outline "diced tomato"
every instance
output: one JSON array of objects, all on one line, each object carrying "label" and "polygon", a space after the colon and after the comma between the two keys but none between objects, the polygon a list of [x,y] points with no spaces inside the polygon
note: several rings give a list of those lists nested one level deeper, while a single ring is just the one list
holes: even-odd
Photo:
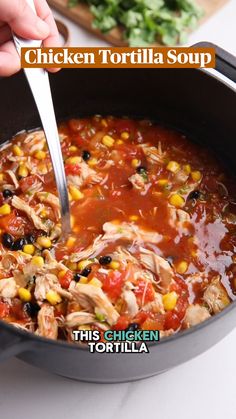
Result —
[{"label": "diced tomato", "polygon": [[111,300],[114,301],[120,296],[122,288],[123,282],[123,274],[117,271],[111,271],[105,277],[103,284],[103,289],[108,295]]},{"label": "diced tomato", "polygon": [[139,311],[133,319],[132,321],[135,323],[141,324],[146,321],[147,318],[149,317],[150,313],[145,311],[146,312],[142,311]]},{"label": "diced tomato", "polygon": [[68,289],[70,284],[72,280],[74,275],[72,271],[68,270],[67,270],[63,276],[59,276],[59,282],[62,287],[66,289]]},{"label": "diced tomato", "polygon": [[77,164],[69,164],[69,163],[65,165],[65,169],[66,175],[79,175],[81,171],[81,169],[79,165]]},{"label": "diced tomato", "polygon": [[136,126],[136,124],[134,120],[128,119],[118,119],[113,123],[114,127],[119,134],[123,132],[129,132],[129,133],[135,130]]},{"label": "diced tomato", "polygon": [[78,119],[71,119],[70,121],[69,119],[68,125],[70,129],[74,132],[78,132],[82,130],[84,128],[86,121],[81,119],[80,120]]},{"label": "diced tomato", "polygon": [[11,303],[10,310],[10,315],[17,319],[18,320],[23,320],[27,318],[28,317],[27,313],[23,310],[23,306],[21,302],[17,299],[13,299]]},{"label": "diced tomato", "polygon": [[28,191],[37,180],[38,182],[38,177],[35,175],[31,175],[24,178],[23,178],[19,181],[19,185],[22,192],[24,193]]},{"label": "diced tomato", "polygon": [[19,216],[17,216],[15,211],[14,210],[11,214],[4,216],[0,218],[0,228],[4,229],[6,232],[14,236],[20,236],[23,234],[24,228],[26,224],[26,220]]},{"label": "diced tomato", "polygon": [[165,324],[165,328],[166,330],[171,329],[176,330],[180,327],[181,323],[181,322],[177,314],[173,311],[169,311],[166,315]]},{"label": "diced tomato", "polygon": [[121,315],[118,320],[116,324],[114,325],[112,329],[117,330],[123,330],[127,329],[131,321],[131,318],[129,316],[125,315]]},{"label": "diced tomato", "polygon": [[164,326],[164,319],[162,315],[161,316],[158,320],[158,318],[150,318],[144,321],[144,323],[142,323],[142,329],[145,330],[163,330]]},{"label": "diced tomato", "polygon": [[145,304],[154,300],[155,295],[153,287],[151,283],[146,281],[142,279],[140,279],[137,284],[135,289],[134,290],[135,295],[140,306]]},{"label": "diced tomato", "polygon": [[128,161],[133,159],[136,158],[140,159],[142,156],[142,149],[135,146],[135,145],[127,143],[128,144],[124,143],[122,145],[118,145],[117,148],[118,149],[122,159],[124,160],[128,160]]},{"label": "diced tomato", "polygon": [[9,305],[7,303],[3,302],[0,301],[0,319],[7,317],[9,314]]}]

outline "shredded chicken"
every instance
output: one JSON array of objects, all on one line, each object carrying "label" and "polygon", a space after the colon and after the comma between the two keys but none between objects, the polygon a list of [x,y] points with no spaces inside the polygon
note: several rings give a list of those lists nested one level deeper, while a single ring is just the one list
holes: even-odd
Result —
[{"label": "shredded chicken", "polygon": [[17,287],[14,278],[10,277],[11,278],[6,278],[0,279],[0,296],[4,298],[14,298],[17,294]]},{"label": "shredded chicken", "polygon": [[187,229],[189,227],[190,219],[190,215],[185,211],[181,209],[178,209],[173,207],[169,207],[168,209],[169,213],[169,223],[172,228],[174,228],[178,230],[182,229],[183,230]]},{"label": "shredded chicken", "polygon": [[211,283],[206,289],[203,296],[203,299],[209,308],[210,312],[217,313],[218,313],[223,310],[226,306],[230,304],[230,300],[228,296],[226,291],[220,281],[220,276],[216,276],[211,282]]},{"label": "shredded chicken", "polygon": [[81,162],[78,163],[77,166],[80,173],[79,175],[71,175],[67,176],[67,181],[68,185],[72,185],[78,187],[79,189],[82,185],[89,184],[94,184],[99,183],[102,181],[102,177],[96,173],[96,171],[88,166],[88,164],[81,159]]},{"label": "shredded chicken", "polygon": [[35,152],[39,150],[43,150],[44,147],[46,142],[45,136],[43,131],[41,130],[37,130],[39,131],[34,131],[28,134],[25,139],[23,143],[27,144],[28,153],[32,155]]},{"label": "shredded chicken", "polygon": [[136,297],[134,293],[131,288],[132,288],[132,284],[127,282],[123,288],[122,294],[122,298],[123,298],[126,304],[126,308],[127,314],[133,317],[138,313],[139,309],[137,302]]},{"label": "shredded chicken", "polygon": [[73,327],[85,324],[93,323],[96,321],[95,316],[94,314],[84,312],[80,311],[82,312],[73,312],[67,315],[66,318],[65,325],[70,328]]},{"label": "shredded chicken", "polygon": [[45,300],[46,299],[46,295],[50,290],[54,290],[55,291],[62,296],[68,299],[72,299],[71,293],[62,288],[59,283],[56,275],[49,273],[45,273],[45,274],[37,276],[35,282],[35,289],[34,293],[36,300],[41,301]]},{"label": "shredded chicken", "polygon": [[197,324],[202,322],[211,317],[209,312],[206,307],[201,306],[198,304],[192,304],[187,308],[185,316],[184,321],[185,326],[189,328],[190,327],[197,325]]},{"label": "shredded chicken", "polygon": [[57,196],[49,192],[39,192],[38,194],[37,192],[37,197],[40,201],[41,202],[48,204],[53,208],[55,215],[57,221],[60,217],[60,207],[59,200]]},{"label": "shredded chicken", "polygon": [[76,262],[80,260],[88,258],[95,257],[106,247],[107,243],[102,239],[102,235],[101,235],[97,237],[91,245],[84,249],[71,255],[69,259],[70,259],[71,262]]},{"label": "shredded chicken", "polygon": [[152,164],[162,164],[166,155],[166,153],[162,151],[161,144],[161,142],[158,143],[158,148],[151,146],[148,144],[141,144],[140,146],[142,149],[148,161]]},{"label": "shredded chicken", "polygon": [[157,244],[162,240],[162,235],[159,234],[153,231],[144,230],[138,226],[131,223],[125,223],[127,222],[120,223],[106,222],[103,226],[103,230],[105,233],[102,240],[108,240],[113,241],[121,239],[132,241],[141,242],[145,242]]},{"label": "shredded chicken", "polygon": [[160,281],[159,285],[161,289],[165,292],[169,292],[169,287],[174,278],[174,274],[173,270],[168,262],[163,258],[157,255],[152,251],[142,248],[140,248],[140,259],[143,266],[151,271],[159,277]]},{"label": "shredded chicken", "polygon": [[72,295],[76,298],[82,307],[84,299],[95,308],[98,308],[99,310],[104,316],[107,321],[110,325],[114,325],[117,321],[119,317],[119,313],[115,309],[101,288],[92,285],[86,284],[80,284],[78,283],[76,287],[71,290]]},{"label": "shredded chicken", "polygon": [[14,172],[12,170],[8,170],[7,169],[6,174],[7,172],[10,177],[13,183],[15,188],[18,189],[19,187],[19,183]]},{"label": "shredded chicken", "polygon": [[58,335],[58,324],[54,314],[54,307],[49,305],[49,304],[44,303],[38,313],[38,330],[37,328],[36,333],[40,336],[53,339],[57,339]]},{"label": "shredded chicken", "polygon": [[155,291],[155,296],[154,300],[148,303],[141,308],[145,311],[151,311],[151,312],[164,314],[165,312],[162,299],[162,295],[160,293],[156,292]]},{"label": "shredded chicken", "polygon": [[48,233],[49,229],[41,220],[35,213],[35,211],[24,201],[20,198],[15,195],[12,199],[12,204],[15,208],[20,210],[26,213],[26,214],[32,221],[34,225],[37,229],[42,230]]},{"label": "shredded chicken", "polygon": [[142,175],[141,175],[137,173],[131,175],[128,179],[131,183],[134,188],[138,190],[145,190],[146,188],[146,183]]}]

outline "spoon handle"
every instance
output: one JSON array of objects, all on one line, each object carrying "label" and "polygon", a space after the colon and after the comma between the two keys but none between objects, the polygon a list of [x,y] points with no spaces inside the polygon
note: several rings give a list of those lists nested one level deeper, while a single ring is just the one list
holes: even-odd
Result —
[{"label": "spoon handle", "polygon": [[[61,214],[62,232],[63,236],[67,235],[71,230],[70,219],[70,213],[69,200],[64,167],[60,143],[53,104],[49,80],[48,72],[41,68],[26,68],[24,71],[34,98],[41,120],[48,146],[54,172],[55,179],[58,192],[61,209]],[[22,47],[41,47],[42,41],[38,40],[29,40],[23,39],[13,34],[13,38],[19,55]],[[27,2],[33,9],[35,12],[34,1],[32,0],[27,0]]]}]

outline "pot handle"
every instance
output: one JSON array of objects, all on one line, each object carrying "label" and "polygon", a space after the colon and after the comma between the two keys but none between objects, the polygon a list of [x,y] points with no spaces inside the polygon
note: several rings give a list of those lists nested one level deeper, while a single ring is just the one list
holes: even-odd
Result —
[{"label": "pot handle", "polygon": [[194,44],[193,47],[198,47],[203,48],[201,47],[213,48],[215,49],[216,59],[216,65],[215,69],[222,74],[231,80],[236,83],[236,57],[219,47],[212,43],[208,42],[199,42],[201,43]]},{"label": "pot handle", "polygon": [[17,335],[17,331],[13,331],[6,329],[1,328],[0,333],[0,362],[2,362],[9,358],[13,356],[19,355],[19,354],[28,350],[31,349],[32,345],[31,346],[31,341],[21,336]]}]

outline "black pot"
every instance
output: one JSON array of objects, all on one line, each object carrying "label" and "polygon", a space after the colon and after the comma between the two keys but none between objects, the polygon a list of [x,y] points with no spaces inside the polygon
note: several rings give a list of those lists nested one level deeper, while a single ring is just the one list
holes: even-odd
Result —
[{"label": "black pot", "polygon": [[[231,171],[235,171],[236,137],[236,91],[214,76],[202,70],[187,69],[68,69],[50,77],[57,117],[59,120],[74,116],[101,114],[125,115],[147,117],[175,127],[188,134],[192,139],[210,147]],[[105,354],[91,353],[72,344],[41,338],[33,334],[22,331],[0,321],[0,361],[14,355],[31,364],[64,376],[87,381],[109,383],[135,380],[157,374],[186,361],[203,352],[224,337],[236,325],[236,303],[232,303],[228,308],[204,323],[165,339],[158,343],[149,346],[150,354]],[[8,139],[19,130],[41,126],[24,74],[21,73],[13,77],[0,80],[1,101],[0,106],[0,138],[2,142]],[[218,48],[217,68],[236,82],[236,59]]]}]

